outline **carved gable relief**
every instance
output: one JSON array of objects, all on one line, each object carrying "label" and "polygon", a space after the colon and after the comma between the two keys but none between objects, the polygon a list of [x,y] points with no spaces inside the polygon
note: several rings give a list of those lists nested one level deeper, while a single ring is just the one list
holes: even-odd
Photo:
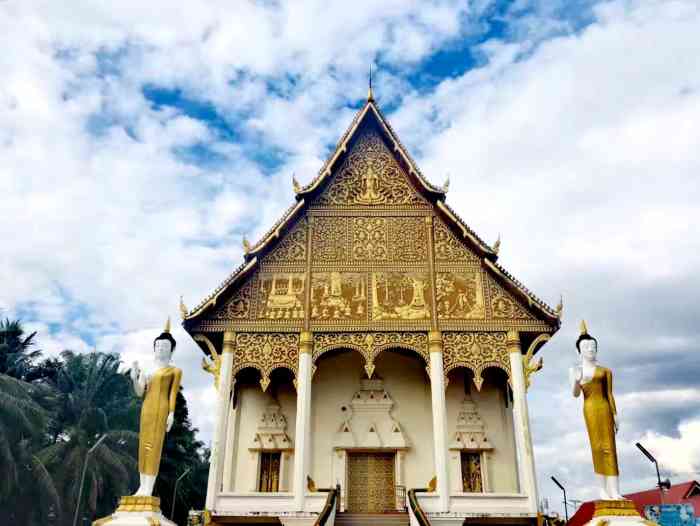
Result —
[{"label": "carved gable relief", "polygon": [[479,264],[479,258],[465,246],[463,242],[458,239],[441,220],[435,218],[434,223],[434,240],[435,260],[439,263],[464,263]]},{"label": "carved gable relief", "polygon": [[479,268],[458,272],[436,272],[436,291],[437,311],[439,319],[485,319],[486,315],[482,274]]},{"label": "carved gable relief", "polygon": [[263,264],[272,264],[303,263],[306,259],[307,237],[307,221],[303,217],[280,241],[278,245],[267,255],[263,259]]},{"label": "carved gable relief", "polygon": [[347,157],[340,167],[329,185],[313,204],[320,206],[373,205],[398,205],[427,204],[423,197],[419,195],[410,183],[407,176],[378,133],[373,130],[366,130],[352,147]]},{"label": "carved gable relief", "polygon": [[348,258],[348,217],[327,217],[321,216],[313,218],[312,252],[314,261],[321,262],[345,262]]},{"label": "carved gable relief", "polygon": [[367,276],[363,273],[341,272],[322,272],[313,274],[311,294],[311,318],[315,320],[367,320]]},{"label": "carved gable relief", "polygon": [[532,320],[536,318],[529,312],[507,291],[490,276],[487,279],[488,286],[491,317],[495,319],[513,319]]},{"label": "carved gable relief", "polygon": [[252,289],[253,287],[252,280],[247,280],[239,289],[235,291],[231,298],[229,299],[213,313],[213,318],[220,320],[243,320],[253,318],[252,309]]},{"label": "carved gable relief", "polygon": [[423,320],[430,319],[431,315],[430,301],[431,297],[429,274],[425,272],[372,272],[372,309],[371,316],[372,320]]},{"label": "carved gable relief", "polygon": [[306,274],[302,273],[277,272],[275,273],[263,273],[259,274],[257,282],[257,317],[272,320],[292,320],[304,318],[304,295]]}]

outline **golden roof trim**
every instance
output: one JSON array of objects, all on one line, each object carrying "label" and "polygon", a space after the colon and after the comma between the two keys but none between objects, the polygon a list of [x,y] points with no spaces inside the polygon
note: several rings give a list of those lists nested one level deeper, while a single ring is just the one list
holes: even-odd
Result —
[{"label": "golden roof trim", "polygon": [[350,125],[337,144],[335,150],[328,158],[316,177],[309,183],[301,188],[297,194],[300,198],[305,194],[309,193],[316,189],[326,178],[330,176],[335,163],[340,155],[347,152],[347,144],[352,138],[367,112],[371,109],[386,134],[393,143],[393,151],[399,153],[408,167],[408,171],[417,178],[426,191],[445,197],[445,190],[430,183],[418,168],[416,164],[382,113],[376,105],[373,99],[368,99],[362,108],[357,112]]}]

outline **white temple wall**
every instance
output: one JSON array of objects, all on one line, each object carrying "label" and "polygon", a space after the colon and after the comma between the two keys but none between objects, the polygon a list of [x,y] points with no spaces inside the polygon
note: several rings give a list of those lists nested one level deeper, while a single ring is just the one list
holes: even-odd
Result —
[{"label": "white temple wall", "polygon": [[[425,362],[418,357],[406,356],[390,351],[384,351],[377,357],[375,373],[384,380],[384,387],[394,402],[391,414],[400,425],[403,432],[410,442],[402,467],[402,477],[406,488],[425,487],[434,474],[431,397],[429,380],[425,371]],[[364,359],[354,350],[319,359],[312,386],[311,419],[311,476],[318,487],[328,487],[339,483],[344,486],[346,481],[334,479],[333,454],[333,441],[344,420],[341,406],[349,406],[353,396],[360,388],[360,381],[364,373]]]},{"label": "white temple wall", "polygon": [[[494,449],[485,453],[488,487],[488,493],[518,493],[518,485],[516,455],[511,401],[506,408],[503,397],[505,391],[486,379],[483,384],[481,391],[477,390],[471,379],[466,380],[471,383],[469,392],[485,425],[486,434]],[[461,369],[450,373],[446,396],[449,443],[455,435],[458,416],[465,396],[464,375]],[[461,464],[459,451],[450,450],[450,459],[451,489],[453,493],[461,492]]]},{"label": "white temple wall", "polygon": [[[280,412],[285,416],[287,424],[287,433],[294,443],[294,433],[296,417],[296,395],[293,385],[289,383],[279,384],[271,383],[266,393],[262,391],[259,385],[245,385],[237,387],[238,393],[239,426],[237,440],[233,441],[228,437],[228,446],[234,448],[235,461],[233,479],[230,487],[233,492],[249,492],[257,490],[259,453],[249,450],[253,443],[258,424],[266,408],[275,399],[280,406]],[[292,452],[283,452],[282,469],[280,476],[280,491],[289,492],[293,490],[292,483],[293,463],[294,457]]]}]

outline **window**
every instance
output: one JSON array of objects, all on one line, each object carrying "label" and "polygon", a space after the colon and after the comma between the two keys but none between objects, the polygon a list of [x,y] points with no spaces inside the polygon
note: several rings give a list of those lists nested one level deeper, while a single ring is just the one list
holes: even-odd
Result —
[{"label": "window", "polygon": [[463,451],[461,453],[461,461],[462,483],[464,492],[483,492],[483,488],[481,468],[481,454]]},{"label": "window", "polygon": [[279,482],[281,455],[281,452],[261,452],[258,491],[263,492],[275,492],[279,491]]}]

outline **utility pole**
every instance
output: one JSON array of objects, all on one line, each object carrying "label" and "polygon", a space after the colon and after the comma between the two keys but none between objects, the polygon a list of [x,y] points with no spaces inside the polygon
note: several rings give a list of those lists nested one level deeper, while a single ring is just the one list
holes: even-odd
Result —
[{"label": "utility pole", "polygon": [[83,489],[88,461],[91,455],[94,451],[106,437],[106,434],[103,434],[97,441],[88,451],[85,457],[83,465],[81,478],[78,497],[77,501],[74,515],[73,526],[77,526],[78,522],[78,516],[80,508],[82,497]]},{"label": "utility pole", "polygon": [[551,476],[551,480],[563,491],[563,494],[564,498],[563,499],[565,511],[565,517],[567,524],[568,522],[568,505],[567,500],[566,491],[563,485],[553,476]]}]

